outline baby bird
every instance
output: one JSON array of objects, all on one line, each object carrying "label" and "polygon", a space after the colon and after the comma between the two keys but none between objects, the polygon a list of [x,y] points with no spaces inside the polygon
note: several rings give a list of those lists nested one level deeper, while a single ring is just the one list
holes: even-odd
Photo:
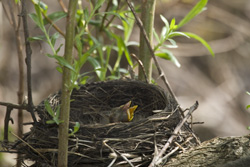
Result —
[{"label": "baby bird", "polygon": [[132,107],[130,107],[131,103],[131,101],[127,102],[126,104],[122,105],[119,107],[112,108],[108,115],[109,119],[109,123],[120,122],[128,122],[132,121],[133,117],[134,117],[134,113],[136,109],[138,106],[136,105]]}]

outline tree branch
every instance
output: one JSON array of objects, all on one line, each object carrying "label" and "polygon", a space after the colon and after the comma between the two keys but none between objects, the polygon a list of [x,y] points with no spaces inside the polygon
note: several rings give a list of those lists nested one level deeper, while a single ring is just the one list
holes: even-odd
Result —
[{"label": "tree branch", "polygon": [[27,20],[26,2],[26,0],[21,0],[22,4],[22,9],[21,14],[23,22],[24,34],[25,40],[26,56],[25,60],[27,67],[27,77],[28,101],[28,110],[31,114],[32,118],[35,123],[37,122],[34,112],[33,108],[34,110],[32,95],[32,91],[31,74],[31,58],[32,52],[29,40],[28,41],[29,35]]},{"label": "tree branch", "polygon": [[[70,102],[70,98],[72,90],[71,83],[71,70],[65,66],[63,66],[63,75],[62,77],[63,81],[62,90],[61,103],[61,107],[59,119],[63,121],[63,122],[59,124],[59,132],[58,136],[59,140],[58,149],[58,166],[63,167],[67,167],[68,161],[68,134],[69,124]],[[70,0],[69,2],[67,20],[66,28],[65,47],[64,59],[70,64],[72,64],[73,51],[74,43],[75,31],[74,33],[75,25],[75,17],[77,5],[77,0]]]}]

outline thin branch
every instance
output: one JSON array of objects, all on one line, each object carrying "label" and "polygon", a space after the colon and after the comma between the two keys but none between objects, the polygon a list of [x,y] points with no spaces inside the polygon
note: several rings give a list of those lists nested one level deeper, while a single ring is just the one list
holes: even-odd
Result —
[{"label": "thin branch", "polygon": [[9,121],[11,120],[10,116],[11,112],[13,109],[14,108],[8,107],[6,109],[6,113],[4,123],[4,143],[8,143],[8,130],[9,126],[7,125],[9,125]]},{"label": "thin branch", "polygon": [[42,158],[48,162],[50,164],[52,163],[43,155],[28,143],[21,138],[15,134],[11,132],[12,136],[13,135],[20,140],[29,147],[35,152]]},{"label": "thin branch", "polygon": [[21,0],[22,4],[22,9],[21,14],[23,22],[24,33],[26,50],[26,56],[25,60],[27,67],[27,78],[28,102],[28,110],[31,114],[32,118],[35,123],[37,122],[34,112],[34,108],[32,96],[32,91],[31,74],[31,58],[32,52],[29,40],[28,41],[29,35],[27,19],[26,2],[26,0]]},{"label": "thin branch", "polygon": [[25,105],[11,104],[13,103],[0,102],[0,105],[5,106],[6,106],[6,113],[4,121],[4,142],[7,143],[8,143],[8,132],[9,122],[11,119],[13,123],[13,121],[12,118],[10,116],[11,112],[13,109],[17,109],[21,110],[23,109],[27,110],[27,106]]},{"label": "thin branch", "polygon": [[149,83],[149,82],[145,69],[143,64],[141,60],[134,54],[130,54],[130,56],[134,58],[137,62],[139,66],[140,66],[143,71],[144,77],[147,83]]},{"label": "thin branch", "polygon": [[65,13],[69,12],[68,11],[66,7],[65,6],[65,5],[62,0],[58,0],[60,5]]},{"label": "thin branch", "polygon": [[13,108],[14,109],[21,109],[28,110],[28,109],[27,105],[22,105],[10,103],[4,102],[0,102],[0,105]]},{"label": "thin branch", "polygon": [[3,2],[2,1],[2,5],[5,15],[6,13],[7,19],[12,26],[13,24],[12,20],[11,20],[9,15],[8,14],[7,10]]},{"label": "thin branch", "polygon": [[[113,21],[116,16],[114,15],[113,14],[111,18],[105,26],[106,29]],[[118,1],[117,9],[115,10],[118,10],[120,5],[120,2],[122,1]]]},{"label": "thin branch", "polygon": [[106,142],[109,140],[105,140],[104,139],[103,144],[107,147],[113,152],[113,156],[114,158],[108,166],[108,167],[112,167],[117,159],[118,155],[117,157],[117,154],[113,148],[111,148]]},{"label": "thin branch", "polygon": [[160,67],[159,63],[158,62],[154,53],[154,51],[151,45],[144,28],[142,23],[139,17],[137,16],[135,11],[129,0],[126,0],[128,5],[131,10],[140,29],[143,34],[144,37],[147,45],[154,61],[157,68],[159,74],[161,78],[165,84],[169,92],[174,99],[177,103],[178,104],[177,98],[176,97],[170,86],[170,85],[164,73]]},{"label": "thin branch", "polygon": [[[17,51],[18,64],[19,72],[19,78],[17,95],[18,99],[18,104],[22,104],[23,103],[24,91],[24,69],[23,52],[23,48],[21,40],[20,31],[20,17],[16,18],[16,13],[17,13],[19,8],[18,4],[14,4],[14,1],[8,1],[8,5],[11,12],[10,13],[13,24],[12,25],[13,29],[15,33],[15,39]],[[17,133],[19,137],[22,137],[23,135],[23,110],[18,108],[17,130],[18,131]],[[16,167],[21,167],[21,156],[22,155],[18,154]],[[12,10],[15,9],[17,10]]]},{"label": "thin branch", "polygon": [[131,167],[135,167],[129,159],[128,161],[128,158],[123,154],[116,150],[115,151],[128,163]]},{"label": "thin branch", "polygon": [[103,18],[102,19],[101,26],[100,27],[100,31],[102,31],[104,27],[104,23],[107,17],[107,13],[106,13],[110,7],[112,3],[112,0],[109,0],[109,1],[105,10],[105,14]]},{"label": "thin branch", "polygon": [[168,140],[164,146],[161,150],[159,154],[154,156],[154,157],[150,165],[148,166],[151,167],[152,167],[161,163],[162,161],[162,157],[164,153],[165,153],[167,149],[175,138],[178,136],[178,132],[179,132],[181,128],[187,120],[198,107],[198,103],[196,100],[196,103],[192,106],[189,108],[189,111],[182,121],[177,125],[173,133]]},{"label": "thin branch", "polygon": [[48,16],[47,18],[47,16],[43,11],[42,14],[47,21],[54,27],[57,32],[59,32],[65,39],[65,35],[61,29],[54,23],[53,22]]}]

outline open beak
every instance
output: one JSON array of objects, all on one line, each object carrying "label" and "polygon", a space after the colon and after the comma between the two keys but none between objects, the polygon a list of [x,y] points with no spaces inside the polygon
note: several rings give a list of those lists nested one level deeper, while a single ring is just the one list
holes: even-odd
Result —
[{"label": "open beak", "polygon": [[131,121],[133,119],[135,110],[137,109],[138,105],[137,105],[130,107],[131,103],[131,101],[127,102],[125,105],[121,106],[122,109],[126,111],[128,117],[128,121]]}]

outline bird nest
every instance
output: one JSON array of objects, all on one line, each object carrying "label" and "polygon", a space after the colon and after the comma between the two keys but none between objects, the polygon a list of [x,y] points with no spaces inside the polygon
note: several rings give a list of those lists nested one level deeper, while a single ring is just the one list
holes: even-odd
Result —
[{"label": "bird nest", "polygon": [[[155,152],[155,148],[161,149],[173,133],[174,129],[182,119],[182,114],[176,102],[168,93],[158,86],[138,81],[126,80],[114,80],[116,81],[100,82],[83,85],[78,89],[73,90],[71,97],[70,125],[70,129],[74,129],[75,122],[79,122],[80,126],[79,130],[69,137],[68,154],[68,166],[82,166],[86,165],[91,166],[147,166],[152,160]],[[58,142],[58,128],[57,124],[48,124],[45,122],[52,119],[45,108],[44,100],[36,109],[40,119],[38,123],[34,125],[28,133],[24,135],[23,141],[17,145],[18,152],[22,153],[23,160],[31,160],[35,162],[35,166],[57,166]],[[138,105],[131,122],[101,123],[103,112],[122,105],[130,101],[134,105]],[[186,123],[175,140],[175,144],[169,147],[165,155],[172,151],[177,145],[183,149],[189,149],[198,143],[192,141],[192,132]],[[60,92],[48,97],[47,100],[50,104],[52,109],[56,109],[60,101]],[[170,155],[174,157],[177,153]]]}]

